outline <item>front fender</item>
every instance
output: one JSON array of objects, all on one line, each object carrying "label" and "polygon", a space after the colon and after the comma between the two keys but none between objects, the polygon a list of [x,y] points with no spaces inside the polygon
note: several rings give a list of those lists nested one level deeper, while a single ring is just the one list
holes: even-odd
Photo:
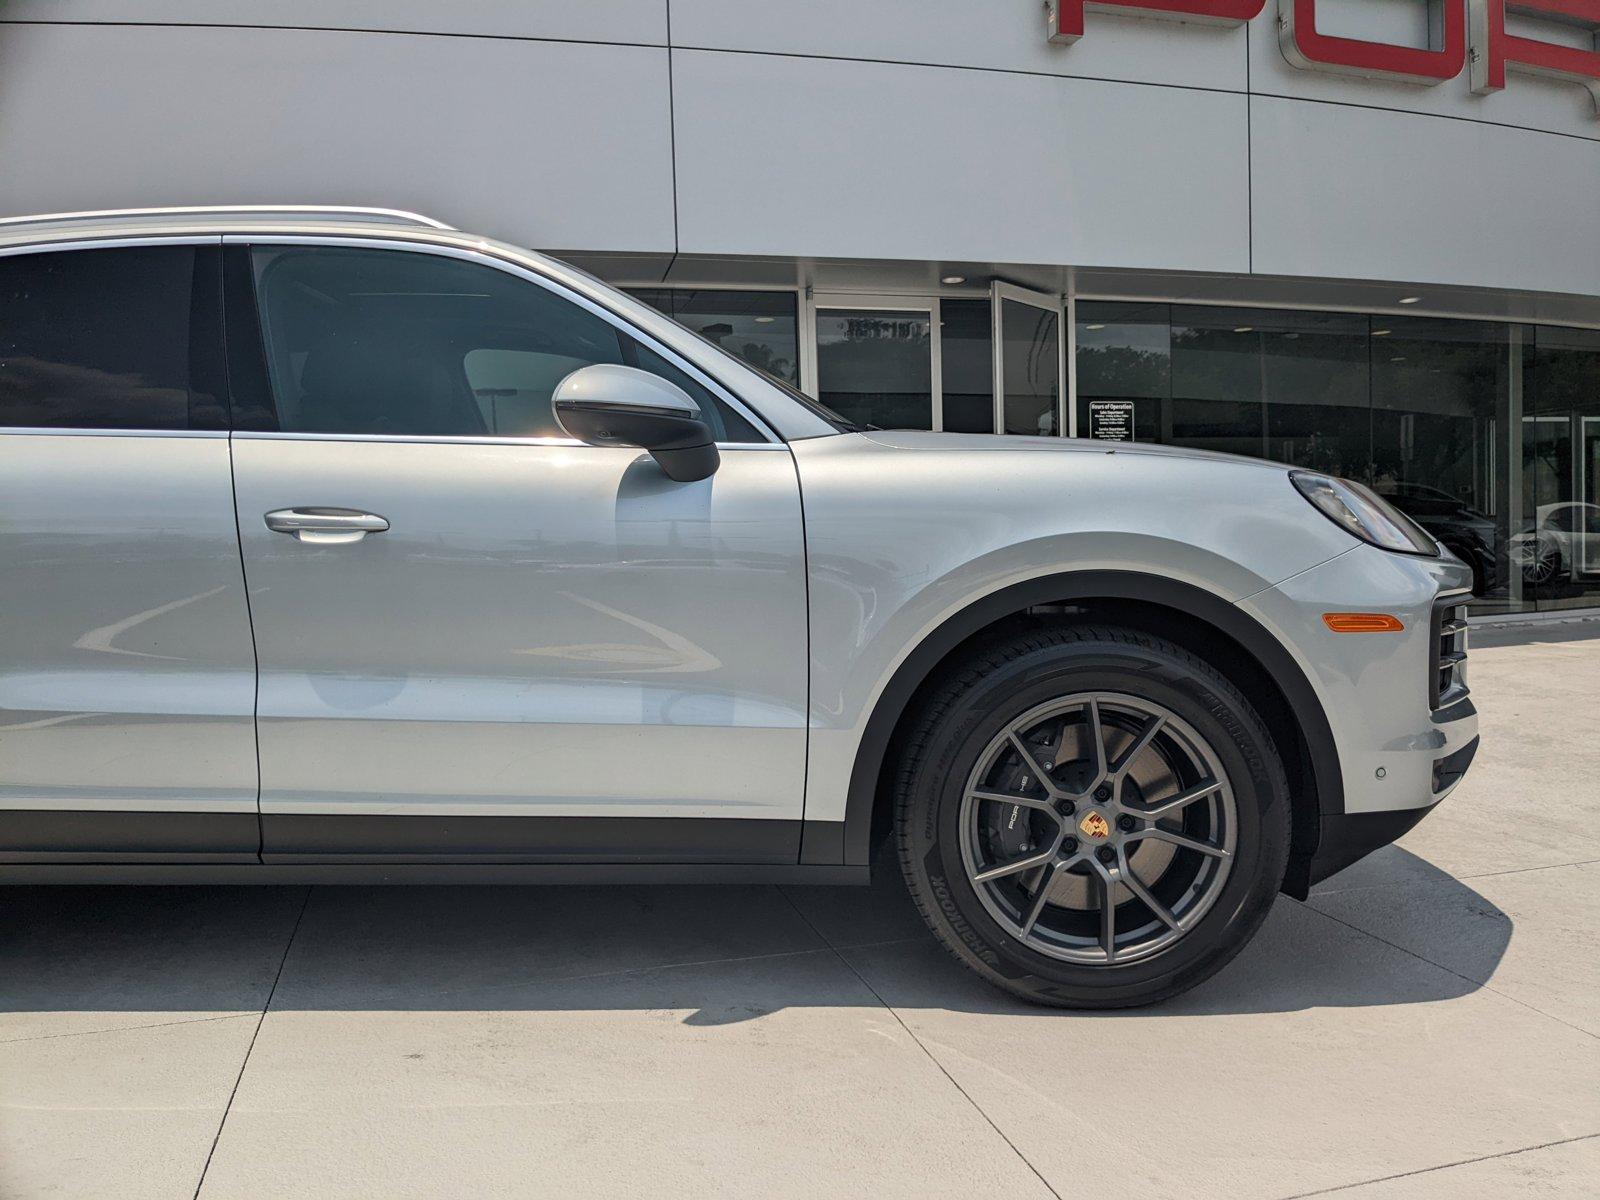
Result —
[{"label": "front fender", "polygon": [[878,765],[903,706],[945,653],[985,625],[1034,604],[1100,596],[1157,600],[1196,614],[1203,608],[1220,622],[1246,620],[1245,637],[1264,639],[1303,683],[1303,676],[1278,644],[1234,608],[1235,602],[1350,549],[1350,538],[1310,511],[1279,468],[1250,463],[1178,460],[1150,463],[1093,452],[944,454],[887,449],[857,437],[795,443],[805,505],[811,618],[811,686],[805,858],[832,862],[842,846],[851,862],[864,861]]}]

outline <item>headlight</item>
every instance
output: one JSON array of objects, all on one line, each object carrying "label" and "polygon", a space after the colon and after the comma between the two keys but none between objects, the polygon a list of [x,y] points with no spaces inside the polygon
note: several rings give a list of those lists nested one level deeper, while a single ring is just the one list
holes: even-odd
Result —
[{"label": "headlight", "polygon": [[1333,522],[1361,540],[1390,551],[1436,557],[1440,552],[1438,544],[1413,521],[1360,483],[1311,472],[1290,472],[1293,483],[1306,499]]}]

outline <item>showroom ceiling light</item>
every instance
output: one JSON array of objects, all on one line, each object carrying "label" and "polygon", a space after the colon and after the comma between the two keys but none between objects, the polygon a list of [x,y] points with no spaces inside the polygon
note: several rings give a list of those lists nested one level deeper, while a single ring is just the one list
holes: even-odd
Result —
[{"label": "showroom ceiling light", "polygon": [[966,277],[961,275],[949,275],[942,277],[941,282],[946,285],[958,285],[966,282]]},{"label": "showroom ceiling light", "polygon": [[1398,303],[1402,305],[1413,305],[1419,303],[1423,297],[1419,296],[1407,296],[1399,299]]},{"label": "showroom ceiling light", "polygon": [[1383,337],[1390,336],[1392,332],[1390,329],[1384,328],[1386,329],[1377,329],[1372,331],[1372,337]]},{"label": "showroom ceiling light", "polygon": [[1093,323],[1085,326],[1086,330],[1095,331],[1102,330],[1106,328],[1105,324],[1101,323]]},{"label": "showroom ceiling light", "polygon": [[763,324],[773,323],[776,318],[772,316],[757,316],[754,323]]},{"label": "showroom ceiling light", "polygon": [[1254,326],[1242,326],[1234,328],[1233,332],[1237,334],[1242,334],[1251,332],[1254,330]]}]

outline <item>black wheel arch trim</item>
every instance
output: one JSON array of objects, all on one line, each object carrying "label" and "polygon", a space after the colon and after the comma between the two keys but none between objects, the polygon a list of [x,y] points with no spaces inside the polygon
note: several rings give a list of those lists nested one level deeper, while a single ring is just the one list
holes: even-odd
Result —
[{"label": "black wheel arch trim", "polygon": [[1309,861],[1320,839],[1321,815],[1344,813],[1342,774],[1331,728],[1313,687],[1288,651],[1266,628],[1234,604],[1195,585],[1141,572],[1097,570],[1051,574],[1014,584],[980,598],[945,621],[919,644],[895,671],[876,702],[857,750],[849,785],[844,833],[844,861],[854,866],[869,863],[879,781],[894,732],[919,688],[952,651],[985,628],[1037,605],[1102,599],[1142,601],[1175,609],[1211,626],[1249,652],[1282,692],[1307,744],[1318,801],[1316,838],[1297,838],[1284,890],[1296,895],[1309,886]]}]

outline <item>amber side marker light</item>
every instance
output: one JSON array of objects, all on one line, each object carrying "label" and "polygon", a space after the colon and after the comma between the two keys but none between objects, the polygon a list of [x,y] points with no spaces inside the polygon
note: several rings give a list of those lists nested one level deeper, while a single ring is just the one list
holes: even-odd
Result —
[{"label": "amber side marker light", "polygon": [[1328,628],[1335,633],[1348,634],[1383,633],[1404,632],[1405,626],[1399,619],[1389,614],[1375,613],[1352,613],[1324,613],[1323,620]]}]

